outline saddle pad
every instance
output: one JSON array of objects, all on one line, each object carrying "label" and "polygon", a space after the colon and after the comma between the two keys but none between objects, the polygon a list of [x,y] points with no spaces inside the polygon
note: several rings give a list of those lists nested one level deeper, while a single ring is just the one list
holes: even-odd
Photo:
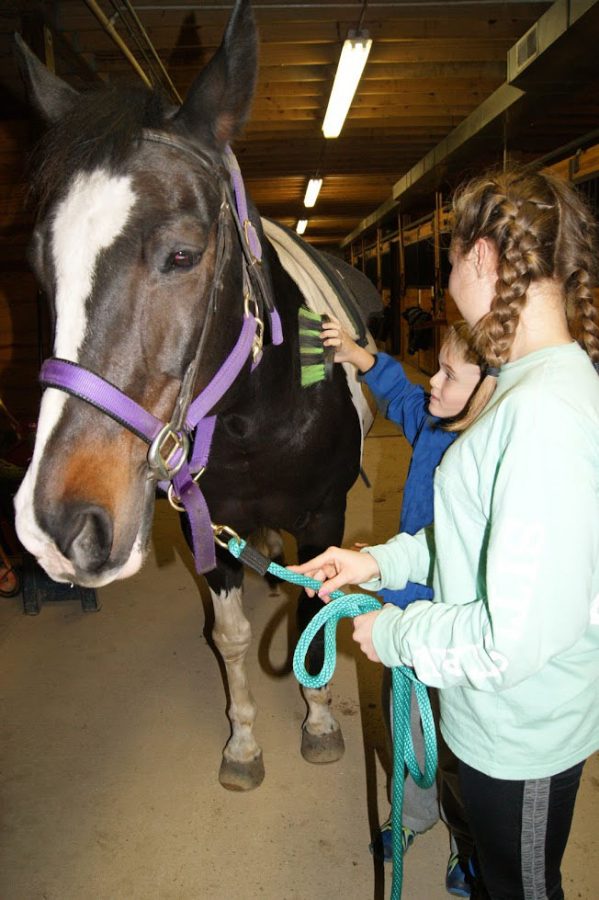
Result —
[{"label": "saddle pad", "polygon": [[[328,278],[314,260],[314,250],[306,251],[304,242],[300,242],[295,235],[282,226],[263,217],[261,221],[266,236],[273,247],[284,269],[300,289],[307,307],[320,315],[327,314],[337,319],[348,333],[355,339],[360,338],[356,324],[341,303]],[[363,391],[361,382],[358,381],[356,368],[348,363],[342,363],[346,376],[352,400],[357,412],[361,428],[361,451],[362,453],[364,436],[371,427],[374,417],[375,405],[370,397]],[[362,323],[363,331],[360,343],[373,353],[377,352],[376,343]]]}]

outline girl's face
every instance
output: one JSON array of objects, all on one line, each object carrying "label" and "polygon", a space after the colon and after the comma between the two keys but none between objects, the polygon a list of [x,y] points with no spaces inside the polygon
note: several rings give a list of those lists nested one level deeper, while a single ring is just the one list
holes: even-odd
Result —
[{"label": "girl's face", "polygon": [[496,255],[491,243],[480,238],[467,253],[462,254],[458,245],[451,247],[449,258],[452,267],[449,279],[448,289],[465,321],[472,327],[489,311],[495,292],[495,285],[497,277]]},{"label": "girl's face", "polygon": [[439,356],[439,371],[430,379],[431,395],[429,405],[429,411],[431,415],[441,418],[449,418],[457,415],[462,411],[480,380],[481,374],[479,365],[464,361],[446,348],[442,347]]}]

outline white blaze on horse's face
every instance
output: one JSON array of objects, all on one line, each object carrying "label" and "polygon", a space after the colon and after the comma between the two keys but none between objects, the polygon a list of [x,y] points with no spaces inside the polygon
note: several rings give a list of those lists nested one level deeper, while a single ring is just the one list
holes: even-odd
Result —
[{"label": "white blaze on horse's face", "polygon": [[[55,273],[55,299],[56,327],[54,352],[56,356],[76,362],[86,333],[86,303],[92,291],[96,266],[100,253],[111,246],[124,228],[136,200],[129,177],[112,175],[101,168],[90,173],[78,173],[66,196],[57,206],[51,228],[50,251]],[[43,532],[36,521],[33,498],[40,463],[49,437],[59,421],[67,396],[64,392],[50,388],[45,390],[41,404],[35,449],[31,464],[15,500],[17,532],[21,541],[52,577],[63,580],[74,574],[73,564],[64,557],[51,538]],[[142,561],[142,555],[136,543],[130,559],[121,574],[124,578],[138,569]],[[106,582],[116,576],[113,572]]]},{"label": "white blaze on horse's face", "polygon": [[76,177],[68,194],[57,208],[52,228],[52,254],[56,275],[56,325],[55,356],[77,361],[77,355],[85,334],[86,324],[85,303],[91,292],[97,259],[101,251],[111,246],[123,229],[136,199],[128,176],[110,176],[105,170],[97,170],[91,173],[81,173]]}]

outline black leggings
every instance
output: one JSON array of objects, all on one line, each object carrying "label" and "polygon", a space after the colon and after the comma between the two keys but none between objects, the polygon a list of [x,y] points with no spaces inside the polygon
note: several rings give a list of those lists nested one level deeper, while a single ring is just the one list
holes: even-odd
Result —
[{"label": "black leggings", "polygon": [[475,845],[475,868],[479,876],[473,888],[472,900],[563,900],[560,866],[570,831],[575,802],[584,763],[580,763],[562,773],[543,779],[524,781],[499,780],[483,774],[460,761],[459,773],[462,796]]}]

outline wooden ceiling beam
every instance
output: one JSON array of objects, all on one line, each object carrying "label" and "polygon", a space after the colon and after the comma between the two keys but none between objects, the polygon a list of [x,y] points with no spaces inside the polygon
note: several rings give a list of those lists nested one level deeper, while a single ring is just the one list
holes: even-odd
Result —
[{"label": "wooden ceiling beam", "polygon": [[[449,99],[425,95],[421,97],[407,98],[400,96],[394,101],[389,100],[385,104],[385,98],[371,95],[365,98],[355,98],[346,121],[361,119],[394,119],[442,115],[446,120],[452,117],[466,117],[484,98],[470,102],[450,102]],[[326,105],[317,98],[296,98],[296,102],[287,104],[280,99],[266,98],[258,98],[253,105],[253,118],[257,121],[268,121],[271,117],[275,120],[283,117],[288,120],[317,120],[322,122]]]},{"label": "wooden ceiling beam", "polygon": [[[499,83],[505,79],[506,71],[506,59],[498,61],[485,61],[456,63],[451,61],[445,62],[429,63],[425,72],[420,64],[397,61],[386,64],[379,63],[374,67],[367,66],[360,84],[380,80],[395,81],[410,80],[425,81],[456,78],[477,81],[488,81]],[[332,77],[334,71],[327,66],[317,65],[299,65],[269,66],[261,59],[259,78],[260,82],[269,83],[313,81],[323,81]]]},{"label": "wooden ceiling beam", "polygon": [[[373,41],[478,39],[507,41],[513,43],[522,32],[522,21],[513,21],[507,16],[482,18],[464,14],[461,18],[444,18],[434,19],[429,16],[409,19],[398,18],[393,15],[383,18],[373,12],[366,26]],[[260,39],[264,43],[289,44],[299,42],[303,44],[336,43],[340,45],[347,35],[348,30],[355,28],[355,18],[348,17],[335,21],[328,17],[318,22],[304,19],[293,21],[281,17],[276,21],[263,19],[259,24]],[[208,47],[217,47],[222,36],[222,24],[196,17],[194,22],[185,19],[160,21],[142,14],[142,22],[148,34],[156,46],[176,43],[182,33],[187,36],[190,46],[194,46],[192,34],[196,42]],[[526,18],[532,24],[536,16]]]},{"label": "wooden ceiling beam", "polygon": [[[414,63],[423,64],[467,62],[482,63],[491,61],[500,62],[505,61],[507,51],[513,42],[480,39],[448,40],[378,42],[373,45],[365,72],[381,64]],[[260,49],[260,63],[262,67],[296,65],[305,66],[331,66],[335,70],[339,57],[340,47],[336,44],[304,44],[297,42],[289,44],[271,43],[262,43]],[[103,35],[94,33],[94,38],[81,45],[81,51],[96,54],[99,61],[116,62],[120,55],[118,49],[114,49],[106,43]],[[155,48],[166,66],[176,62],[177,47],[172,49],[159,46]],[[204,46],[190,49],[197,53],[199,67],[206,63],[217,48]],[[188,59],[190,53],[183,48],[180,54]]]},{"label": "wooden ceiling beam", "polygon": [[[398,111],[392,115],[387,116],[384,111],[378,110],[376,115],[361,111],[352,112],[345,121],[344,130],[346,138],[364,129],[383,129],[387,126],[398,129],[405,127],[408,131],[415,126],[427,128],[441,127],[446,131],[456,126],[472,111],[472,106],[460,112],[444,114],[442,110],[434,108],[429,109],[412,107],[411,110]],[[246,130],[246,134],[269,132],[273,133],[289,131],[297,133],[302,132],[316,136],[321,135],[322,116],[313,115],[312,117],[300,112],[296,114],[290,111],[278,120],[276,116],[256,118]]]},{"label": "wooden ceiling beam", "polygon": [[[392,80],[363,79],[358,88],[357,96],[362,97],[379,94],[396,94],[400,96],[421,95],[450,96],[457,93],[461,96],[488,96],[498,85],[495,80],[474,78],[437,79],[431,78]],[[257,85],[255,98],[268,97],[282,97],[286,98],[324,96],[328,99],[328,84],[321,80],[291,82],[260,79]]]},{"label": "wooden ceiling beam", "polygon": [[[367,67],[361,82],[361,89],[371,85],[375,87],[377,81],[389,81],[398,82],[398,89],[401,90],[401,81],[405,79],[413,81],[421,78],[428,84],[433,80],[445,81],[453,78],[470,79],[475,82],[492,82],[493,88],[505,80],[506,64],[505,59],[498,62],[443,62],[427,63],[424,72],[421,64],[398,62]],[[259,83],[290,83],[296,85],[312,81],[322,84],[326,92],[330,90],[335,70],[333,65],[294,65],[261,66],[259,74]],[[106,46],[104,51],[94,53],[88,47],[82,47],[80,53],[93,59],[95,68],[105,76],[121,77],[130,75],[130,68],[126,62],[112,46]],[[199,58],[196,62],[174,60],[163,54],[161,58],[171,77],[179,89],[185,91],[203,66],[203,60]]]},{"label": "wooden ceiling beam", "polygon": [[[407,37],[425,37],[461,35],[463,27],[486,36],[511,36],[515,30],[521,33],[551,5],[551,1],[523,3],[512,3],[503,1],[481,8],[482,15],[473,16],[468,6],[453,6],[443,3],[426,7],[425,16],[419,3],[382,10],[373,5],[369,8],[363,25],[374,34],[381,33],[381,19],[394,31],[398,28]],[[255,15],[262,39],[270,39],[271,34],[287,41],[289,29],[309,36],[318,34],[318,29],[334,30],[344,36],[347,29],[356,27],[357,14],[353,14],[348,4],[336,5],[324,2],[317,6],[305,6],[300,9],[279,3],[266,8],[262,0],[260,6],[255,8]],[[135,0],[135,9],[146,30],[169,29],[180,27],[184,22],[188,28],[194,27],[209,36],[214,43],[219,43],[231,9],[206,8],[201,2],[187,3],[185,9],[181,9],[181,3],[176,0],[171,4],[163,2],[160,10],[155,3]],[[69,25],[83,31],[91,27],[89,13],[80,0],[58,0],[60,19],[68,20]]]}]

